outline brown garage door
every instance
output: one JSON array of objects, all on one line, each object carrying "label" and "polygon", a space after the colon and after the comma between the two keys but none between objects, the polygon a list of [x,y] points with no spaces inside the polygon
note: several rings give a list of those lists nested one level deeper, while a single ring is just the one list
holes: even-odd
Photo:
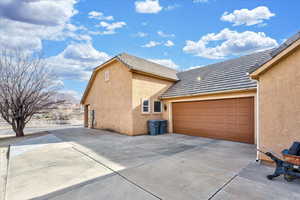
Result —
[{"label": "brown garage door", "polygon": [[173,132],[190,135],[235,141],[247,143],[254,143],[254,100],[253,96],[248,98],[240,98],[216,100],[186,102],[173,103],[172,109],[173,117]]}]

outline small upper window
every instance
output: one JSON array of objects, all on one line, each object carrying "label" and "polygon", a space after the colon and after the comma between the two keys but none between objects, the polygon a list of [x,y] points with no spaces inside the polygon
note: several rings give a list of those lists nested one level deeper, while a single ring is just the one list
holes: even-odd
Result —
[{"label": "small upper window", "polygon": [[154,107],[153,111],[155,112],[153,113],[158,113],[162,112],[162,105],[161,101],[156,100],[155,102],[154,100],[154,106],[152,107]]},{"label": "small upper window", "polygon": [[107,81],[109,80],[109,71],[105,71],[104,74],[104,80]]},{"label": "small upper window", "polygon": [[149,113],[150,111],[150,107],[149,100],[147,99],[143,99],[142,102],[142,113]]}]

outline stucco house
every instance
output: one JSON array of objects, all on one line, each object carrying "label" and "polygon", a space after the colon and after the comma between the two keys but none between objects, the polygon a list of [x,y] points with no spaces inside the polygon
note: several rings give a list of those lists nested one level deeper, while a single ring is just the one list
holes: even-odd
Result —
[{"label": "stucco house", "polygon": [[[282,149],[289,147],[293,141],[300,141],[300,31],[279,47],[271,52],[271,58],[262,63],[258,63],[255,69],[252,69],[251,78],[258,81],[257,88],[257,95],[258,99],[257,110],[258,136],[256,142],[258,148],[265,150],[272,150],[279,154]],[[260,159],[266,159],[263,154],[260,154]]]},{"label": "stucco house", "polygon": [[[256,144],[258,148],[272,150],[278,153],[284,148],[288,147],[294,140],[300,140],[300,49],[300,33],[297,33],[276,49],[272,49],[252,54],[191,70],[180,72],[160,65],[141,58],[126,54],[120,54],[99,66],[94,70],[81,101],[85,108],[84,122],[86,127],[109,129],[128,135],[139,135],[147,133],[147,119],[163,119],[168,120],[168,132],[175,133]],[[262,155],[258,155],[258,159],[266,159]]]}]

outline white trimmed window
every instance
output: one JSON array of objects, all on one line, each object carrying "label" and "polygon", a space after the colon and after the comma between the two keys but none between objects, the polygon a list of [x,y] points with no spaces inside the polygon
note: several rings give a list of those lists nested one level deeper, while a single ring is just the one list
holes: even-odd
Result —
[{"label": "white trimmed window", "polygon": [[141,107],[142,113],[150,113],[150,103],[149,99],[142,99],[142,102]]},{"label": "white trimmed window", "polygon": [[154,100],[153,103],[153,112],[156,113],[161,113],[162,111],[162,102],[158,100]]},{"label": "white trimmed window", "polygon": [[105,81],[109,81],[109,71],[108,70],[104,72],[104,79]]}]

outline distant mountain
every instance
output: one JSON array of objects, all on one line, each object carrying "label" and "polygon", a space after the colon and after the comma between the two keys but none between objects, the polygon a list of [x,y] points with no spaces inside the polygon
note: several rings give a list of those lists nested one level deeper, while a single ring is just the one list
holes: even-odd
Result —
[{"label": "distant mountain", "polygon": [[75,96],[70,93],[58,93],[56,96],[57,100],[64,100],[66,104],[67,103],[74,104],[78,104],[80,103],[80,99],[79,98]]}]

